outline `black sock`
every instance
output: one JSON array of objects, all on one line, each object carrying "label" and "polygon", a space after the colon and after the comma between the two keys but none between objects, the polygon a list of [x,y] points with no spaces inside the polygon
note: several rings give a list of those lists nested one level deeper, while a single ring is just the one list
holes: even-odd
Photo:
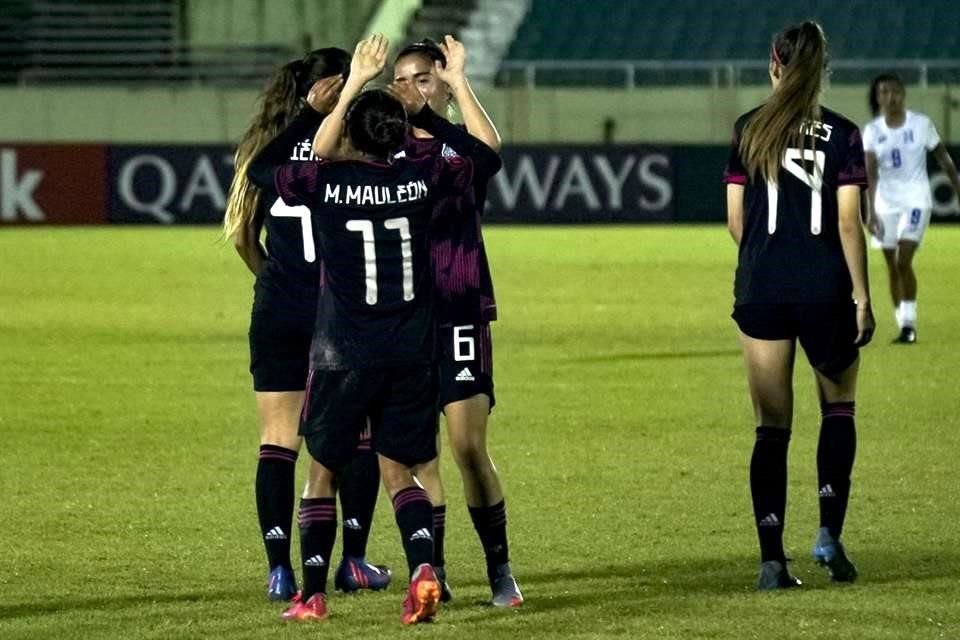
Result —
[{"label": "black sock", "polygon": [[782,542],[784,525],[787,491],[787,455],[791,430],[775,427],[761,426],[756,428],[756,439],[750,465],[750,482],[755,518],[761,550],[761,561],[786,561]]},{"label": "black sock", "polygon": [[423,489],[416,487],[409,487],[401,490],[393,497],[393,504],[397,523],[399,527],[411,577],[418,566],[425,563],[431,564],[434,556],[432,505]]},{"label": "black sock", "polygon": [[495,505],[484,507],[469,507],[469,511],[473,524],[482,544],[486,560],[488,575],[492,579],[498,566],[508,562],[509,558],[506,528],[506,519],[505,502],[502,500]]},{"label": "black sock", "polygon": [[255,485],[256,502],[259,522],[265,545],[269,568],[280,566],[291,568],[290,555],[290,536],[296,491],[294,486],[297,452],[283,447],[268,444],[260,446]]},{"label": "black sock", "polygon": [[855,403],[851,402],[825,404],[822,408],[822,420],[817,452],[817,460],[819,491],[820,526],[827,528],[834,539],[840,539],[848,503],[851,484],[850,479],[856,452]]},{"label": "black sock", "polygon": [[332,550],[334,545],[337,528],[336,498],[303,498],[300,503],[299,518],[303,575],[302,600],[305,601],[316,593],[325,593]]},{"label": "black sock", "polygon": [[359,558],[365,557],[367,544],[380,487],[380,478],[379,467],[376,453],[371,449],[369,437],[362,438],[353,458],[341,473],[339,480],[339,491],[342,514],[343,540],[343,556]]},{"label": "black sock", "polygon": [[445,564],[444,549],[445,523],[445,514],[446,510],[445,505],[435,505],[433,508],[433,525],[434,547],[433,565],[437,567],[443,567]]}]

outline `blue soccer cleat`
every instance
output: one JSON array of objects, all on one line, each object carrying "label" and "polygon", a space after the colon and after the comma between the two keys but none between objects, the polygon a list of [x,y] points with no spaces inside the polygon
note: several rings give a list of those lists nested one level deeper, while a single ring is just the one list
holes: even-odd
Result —
[{"label": "blue soccer cleat", "polygon": [[277,566],[270,571],[267,581],[267,598],[274,601],[289,601],[297,592],[296,582],[292,571],[289,567]]},{"label": "blue soccer cleat", "polygon": [[773,560],[762,563],[756,587],[757,591],[772,591],[793,588],[801,586],[801,581],[789,573],[784,562]]},{"label": "blue soccer cleat", "polygon": [[386,589],[390,584],[392,575],[390,569],[385,566],[379,566],[368,563],[365,558],[349,557],[344,556],[335,575],[335,588],[345,593],[350,593],[365,589],[376,591]]},{"label": "blue soccer cleat", "polygon": [[857,579],[858,575],[857,569],[847,557],[842,543],[831,535],[826,527],[820,527],[818,531],[813,550],[813,558],[819,565],[827,568],[833,581],[851,583]]},{"label": "blue soccer cleat", "polygon": [[520,607],[524,601],[522,594],[516,581],[511,571],[509,563],[505,563],[497,567],[491,579],[492,605],[496,607],[511,608]]}]

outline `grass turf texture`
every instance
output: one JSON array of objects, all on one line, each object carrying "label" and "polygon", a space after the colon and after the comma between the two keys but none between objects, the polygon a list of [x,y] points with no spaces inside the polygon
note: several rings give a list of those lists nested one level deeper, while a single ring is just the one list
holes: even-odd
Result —
[{"label": "grass turf texture", "polygon": [[960,636],[960,536],[951,488],[956,472],[960,308],[954,303],[960,227],[935,227],[918,259],[920,306],[919,344],[909,347],[888,345],[895,332],[879,254],[871,253],[874,301],[880,326],[875,343],[866,349],[858,404],[859,450],[845,541],[863,576],[853,587],[834,586],[808,556],[817,523],[815,451],[819,418],[809,367],[798,357],[786,542],[805,587],[791,593],[757,594],[752,589],[758,562],[746,477],[754,426],[730,309],[735,250],[724,229],[719,227],[493,228],[486,232],[501,309],[494,331],[498,404],[490,426],[491,449],[505,482],[514,567],[528,601],[521,611],[500,611],[478,604],[489,597],[480,553],[449,452],[443,457],[448,494],[447,569],[456,597],[433,625],[409,631],[398,624],[406,568],[389,504],[382,496],[368,557],[393,566],[397,580],[387,593],[330,597],[331,617],[323,626],[283,626],[263,594],[264,562],[252,495],[258,435],[245,345],[252,280],[212,228],[6,229],[0,232],[0,433],[0,492],[0,638],[344,637],[423,637],[844,638],[954,638]]}]

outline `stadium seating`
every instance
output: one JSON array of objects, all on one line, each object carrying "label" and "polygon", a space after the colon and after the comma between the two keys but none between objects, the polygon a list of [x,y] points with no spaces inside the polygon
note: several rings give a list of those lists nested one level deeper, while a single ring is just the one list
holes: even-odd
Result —
[{"label": "stadium seating", "polygon": [[793,2],[745,0],[706,2],[699,0],[646,0],[639,2],[624,0],[534,0],[507,57],[513,60],[683,60],[753,59],[765,57],[771,35],[787,24],[812,17],[820,21],[828,35],[833,58],[842,59],[955,58],[960,50],[960,1],[930,0],[921,3],[898,0],[846,0],[843,11],[837,11],[835,0],[800,0]]}]

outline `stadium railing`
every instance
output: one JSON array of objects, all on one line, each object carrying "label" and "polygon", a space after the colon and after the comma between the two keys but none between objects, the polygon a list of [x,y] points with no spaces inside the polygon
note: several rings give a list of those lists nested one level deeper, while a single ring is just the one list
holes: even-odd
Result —
[{"label": "stadium railing", "polygon": [[[584,86],[632,89],[639,86],[676,85],[704,85],[716,87],[733,87],[745,85],[765,84],[768,80],[767,74],[768,60],[737,60],[506,60],[501,64],[497,79],[497,85],[508,87],[521,86],[529,88],[562,86],[567,87]],[[960,84],[960,58],[954,59],[851,59],[830,61],[831,82],[839,83],[862,84],[880,72],[889,71],[899,72],[907,83],[926,87],[931,84]]]}]

